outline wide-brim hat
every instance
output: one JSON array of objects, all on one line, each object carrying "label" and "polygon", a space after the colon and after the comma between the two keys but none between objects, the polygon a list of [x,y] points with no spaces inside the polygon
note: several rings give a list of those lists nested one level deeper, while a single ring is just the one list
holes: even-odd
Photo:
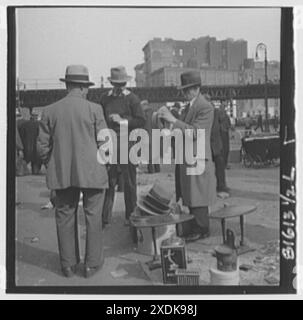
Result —
[{"label": "wide-brim hat", "polygon": [[137,207],[145,213],[155,216],[166,215],[170,214],[171,210],[171,209],[170,206],[168,210],[160,211],[162,210],[152,208],[148,202],[146,202],[146,195],[144,194],[140,194],[137,201]]},{"label": "wide-brim hat", "polygon": [[89,75],[87,67],[82,65],[71,65],[66,68],[65,78],[60,78],[60,81],[64,82],[69,83],[86,84],[84,85],[91,86],[95,84],[89,80]]},{"label": "wide-brim hat", "polygon": [[119,66],[117,67],[111,68],[111,74],[109,78],[108,76],[108,80],[113,83],[124,83],[129,81],[133,78],[131,76],[127,75],[127,74],[126,70],[124,66]]},{"label": "wide-brim hat", "polygon": [[166,212],[170,210],[170,204],[168,204],[161,202],[157,199],[152,197],[148,192],[145,196],[145,197],[143,200],[144,204],[145,204],[150,208],[156,211],[157,212],[162,213]]},{"label": "wide-brim hat", "polygon": [[180,91],[181,90],[195,86],[200,86],[201,84],[201,80],[200,71],[190,71],[181,74],[181,85],[177,87]]},{"label": "wide-brim hat", "polygon": [[152,198],[158,202],[164,205],[164,206],[168,206],[171,201],[173,195],[169,188],[163,186],[163,184],[158,181],[156,181],[148,193],[148,196]]}]

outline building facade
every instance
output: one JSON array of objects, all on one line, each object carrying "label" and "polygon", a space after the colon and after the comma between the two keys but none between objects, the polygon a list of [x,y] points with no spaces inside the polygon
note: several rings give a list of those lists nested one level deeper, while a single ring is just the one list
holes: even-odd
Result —
[{"label": "building facade", "polygon": [[[174,86],[180,86],[180,77],[183,72],[198,70],[194,68],[168,67],[163,67],[151,73],[149,77],[149,86],[153,87]],[[202,81],[202,85],[228,85],[239,84],[239,72],[230,70],[222,70],[211,68],[200,68],[201,79]]]},{"label": "building facade", "polygon": [[[143,47],[144,57],[144,63],[138,64],[135,68],[136,76],[135,80],[138,87],[152,87],[175,86],[180,85],[180,76],[183,72],[200,69],[202,85],[245,85],[263,83],[265,82],[265,74],[264,61],[256,61],[253,59],[248,59],[248,45],[247,41],[241,39],[237,40],[232,39],[218,40],[214,37],[207,36],[187,41],[180,40],[155,38],[151,40]],[[265,113],[265,104],[264,100],[242,100],[236,102],[236,107],[232,108],[237,110],[235,116],[240,117],[249,113],[253,115],[259,112]],[[267,72],[268,82],[279,82],[280,76],[280,64],[276,61],[268,61]],[[270,116],[279,111],[280,103],[279,99],[269,99],[268,102]]]},{"label": "building facade", "polygon": [[[243,40],[236,40],[230,39],[219,41],[214,37],[207,36],[187,41],[175,40],[167,38],[163,40],[160,38],[155,38],[147,43],[143,48],[144,56],[144,64],[145,86],[151,86],[153,82],[151,78],[151,74],[164,67],[185,68],[199,69],[203,68],[218,69],[233,71],[243,68],[245,59],[247,59],[247,42]],[[136,70],[136,78],[139,71]]]}]

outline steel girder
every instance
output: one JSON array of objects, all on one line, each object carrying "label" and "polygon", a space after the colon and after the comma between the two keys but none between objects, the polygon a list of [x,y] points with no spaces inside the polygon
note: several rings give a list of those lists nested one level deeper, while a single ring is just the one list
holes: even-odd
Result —
[{"label": "steel girder", "polygon": [[[221,100],[232,99],[237,100],[260,99],[264,99],[265,93],[265,84],[256,84],[252,85],[244,85],[222,86],[202,86],[202,92],[208,94],[212,100]],[[129,89],[133,92],[142,100],[147,100],[150,102],[168,102],[183,101],[184,99],[181,91],[174,87],[135,87]],[[62,90],[36,90],[20,91],[20,95],[21,105],[24,107],[39,107],[47,105],[59,100],[66,95],[66,91],[61,89]],[[89,89],[88,99],[99,104],[101,96],[107,92],[110,88]],[[280,98],[280,84],[267,84],[267,90],[268,98]]]}]

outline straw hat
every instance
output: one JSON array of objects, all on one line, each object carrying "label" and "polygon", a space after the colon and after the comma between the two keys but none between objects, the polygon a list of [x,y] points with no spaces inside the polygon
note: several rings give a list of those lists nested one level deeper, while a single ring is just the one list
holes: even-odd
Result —
[{"label": "straw hat", "polygon": [[60,81],[70,83],[86,84],[86,85],[90,86],[94,85],[94,83],[89,81],[89,76],[87,67],[83,65],[68,65],[66,69],[65,78],[60,78]]},{"label": "straw hat", "polygon": [[108,78],[109,81],[113,83],[124,83],[132,79],[131,78],[131,77],[127,75],[126,70],[124,66],[120,66],[112,68],[111,69],[111,76],[109,77]]},{"label": "straw hat", "polygon": [[167,190],[163,187],[161,186],[159,182],[156,182],[149,191],[145,194],[141,194],[138,199],[137,204],[138,208],[147,213],[153,215],[163,215],[168,214],[170,213],[172,209],[170,205],[171,200],[173,195],[172,194],[172,193]]}]

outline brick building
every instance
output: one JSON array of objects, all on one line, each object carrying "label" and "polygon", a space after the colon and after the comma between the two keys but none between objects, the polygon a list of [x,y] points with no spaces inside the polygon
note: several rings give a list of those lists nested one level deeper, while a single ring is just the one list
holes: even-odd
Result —
[{"label": "brick building", "polygon": [[[144,57],[144,63],[138,64],[135,68],[136,76],[135,80],[138,87],[146,86],[149,87],[176,86],[180,85],[180,76],[182,72],[199,69],[201,73],[202,85],[232,85],[241,84],[245,85],[250,84],[264,83],[265,78],[264,61],[256,61],[253,59],[248,59],[248,43],[244,40],[236,40],[232,39],[218,40],[214,37],[206,36],[188,41],[175,40],[168,38],[164,39],[158,38],[151,40],[143,47]],[[236,116],[239,117],[248,113],[255,114],[260,110],[263,114],[265,110],[264,100],[240,100],[236,102]],[[267,70],[269,82],[279,82],[280,76],[280,66],[279,62],[273,61],[269,61]],[[268,99],[269,110],[269,114],[273,115],[275,111],[279,111],[280,104],[279,99]]]},{"label": "brick building", "polygon": [[[156,70],[150,74],[149,79],[149,86],[155,87],[168,86],[176,86],[180,85],[180,76],[183,72],[195,70],[197,69],[193,68],[169,67],[163,67],[157,70]],[[200,68],[202,84],[207,85],[226,85],[239,84],[239,75],[238,71],[226,70],[222,70],[211,68]]]},{"label": "brick building", "polygon": [[[247,42],[243,40],[234,41],[233,39],[227,39],[219,42],[215,37],[206,36],[188,41],[175,40],[167,38],[163,40],[160,38],[155,38],[151,40],[143,47],[144,57],[144,63],[143,70],[145,81],[145,86],[150,86],[156,81],[152,79],[152,74],[157,75],[154,72],[164,67],[185,68],[199,69],[204,68],[225,70],[234,71],[243,68],[245,59],[247,59]],[[140,66],[139,70],[137,65],[135,69],[136,73],[136,78],[142,79],[142,70]],[[141,80],[137,84],[141,86]]]}]

